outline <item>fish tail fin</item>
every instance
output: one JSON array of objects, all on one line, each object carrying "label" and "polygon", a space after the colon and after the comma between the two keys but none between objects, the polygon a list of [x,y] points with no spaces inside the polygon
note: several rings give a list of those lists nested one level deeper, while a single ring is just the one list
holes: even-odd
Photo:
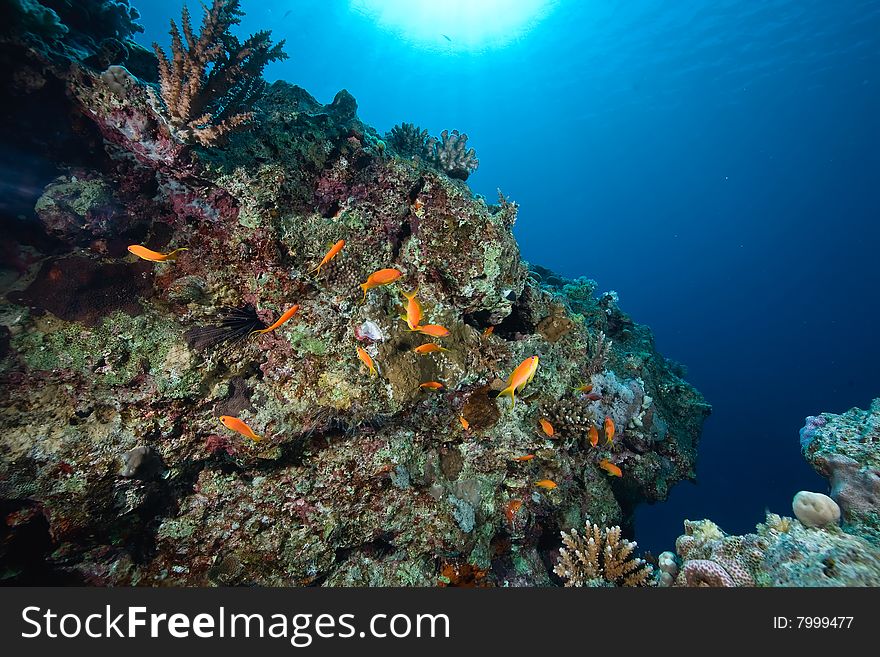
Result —
[{"label": "fish tail fin", "polygon": [[362,289],[363,293],[363,296],[362,303],[365,302],[366,298],[366,294],[369,288],[367,284],[365,283],[358,286]]},{"label": "fish tail fin", "polygon": [[514,408],[515,404],[515,391],[514,387],[510,386],[511,387],[506,388],[499,393],[498,397],[506,396],[509,395],[511,400],[511,408]]},{"label": "fish tail fin", "polygon": [[400,290],[403,295],[407,300],[411,300],[415,297],[418,292],[419,287],[417,285],[416,287],[412,292],[408,293],[406,291]]},{"label": "fish tail fin", "polygon": [[173,250],[167,256],[166,260],[176,260],[180,253],[184,251],[188,251],[190,248],[184,247]]}]

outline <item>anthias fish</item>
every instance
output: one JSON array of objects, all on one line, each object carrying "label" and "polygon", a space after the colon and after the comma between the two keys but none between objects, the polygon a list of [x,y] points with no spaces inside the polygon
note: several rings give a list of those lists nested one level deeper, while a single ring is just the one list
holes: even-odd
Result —
[{"label": "anthias fish", "polygon": [[515,394],[522,391],[526,385],[532,381],[538,368],[539,360],[539,356],[531,356],[523,361],[514,371],[508,379],[506,388],[500,392],[498,396],[510,395],[512,408],[515,404]]},{"label": "anthias fish", "polygon": [[422,355],[438,352],[448,351],[447,349],[443,348],[438,345],[434,343],[429,343],[418,346],[412,350],[416,353]]},{"label": "anthias fish", "polygon": [[390,268],[385,268],[377,271],[369,275],[365,283],[360,284],[365,300],[367,291],[373,288],[388,285],[396,281],[402,276],[402,272],[396,269]]},{"label": "anthias fish", "polygon": [[420,388],[427,389],[436,390],[440,390],[444,388],[444,386],[442,383],[435,381],[425,382],[420,384]]},{"label": "anthias fish", "polygon": [[335,258],[345,245],[345,239],[340,239],[334,244],[323,258],[313,273],[319,274],[322,267]]},{"label": "anthias fish", "polygon": [[252,440],[257,441],[262,440],[262,436],[257,434],[244,422],[236,417],[223,415],[219,419],[227,428],[236,432]]},{"label": "anthias fish", "polygon": [[608,444],[613,443],[613,439],[616,431],[614,422],[610,416],[606,416],[604,423],[604,431],[607,443]]},{"label": "anthias fish", "polygon": [[599,460],[599,466],[609,474],[613,476],[620,477],[622,476],[622,470],[616,465],[606,459]]},{"label": "anthias fish", "polygon": [[524,455],[513,458],[514,461],[519,462],[526,462],[531,460],[535,458],[535,454],[527,454],[525,455]]},{"label": "anthias fish", "polygon": [[466,431],[470,428],[470,424],[465,418],[463,415],[460,415],[459,418],[460,423],[463,429]]},{"label": "anthias fish", "polygon": [[131,245],[127,247],[129,252],[142,259],[153,262],[162,262],[176,259],[181,252],[189,250],[188,248],[179,248],[167,253],[163,253],[152,250],[140,245]]},{"label": "anthias fish", "polygon": [[427,335],[439,338],[446,337],[451,333],[448,329],[440,325],[426,324],[427,325],[418,326],[415,330]]},{"label": "anthias fish", "polygon": [[599,433],[597,428],[595,425],[591,425],[589,431],[589,441],[592,447],[597,447],[599,440]]},{"label": "anthias fish", "polygon": [[266,328],[254,331],[253,334],[264,334],[276,330],[294,316],[299,309],[300,305],[294,305],[282,314],[278,320]]},{"label": "anthias fish", "polygon": [[364,363],[372,376],[376,376],[377,374],[376,368],[373,360],[366,350],[358,346],[357,351],[358,358]]},{"label": "anthias fish", "polygon": [[575,392],[585,393],[589,393],[593,390],[593,385],[591,384],[582,384],[574,389]]},{"label": "anthias fish", "polygon": [[556,489],[557,485],[553,480],[547,479],[541,479],[543,480],[536,481],[535,484],[537,486],[544,489],[549,490]]},{"label": "anthias fish", "polygon": [[423,318],[423,314],[421,306],[416,297],[418,287],[410,293],[402,292],[403,296],[407,299],[406,314],[401,317],[407,324],[411,331],[416,331]]},{"label": "anthias fish", "polygon": [[541,426],[542,430],[547,437],[553,437],[555,433],[554,429],[552,425],[547,419],[541,418],[539,422]]}]

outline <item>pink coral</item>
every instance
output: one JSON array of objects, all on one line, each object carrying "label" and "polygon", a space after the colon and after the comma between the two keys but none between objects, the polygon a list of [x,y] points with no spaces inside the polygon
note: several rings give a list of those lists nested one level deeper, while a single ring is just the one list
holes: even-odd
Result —
[{"label": "pink coral", "polygon": [[678,577],[678,585],[690,587],[734,587],[738,585],[724,567],[714,561],[705,559],[686,561]]}]

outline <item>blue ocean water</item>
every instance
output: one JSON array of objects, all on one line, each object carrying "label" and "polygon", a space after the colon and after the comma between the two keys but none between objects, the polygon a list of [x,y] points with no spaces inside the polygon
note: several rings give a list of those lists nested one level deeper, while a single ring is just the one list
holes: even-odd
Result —
[{"label": "blue ocean water", "polygon": [[[714,407],[701,442],[697,484],[679,484],[667,502],[639,509],[636,528],[639,545],[656,553],[671,547],[684,519],[710,517],[731,533],[750,531],[768,509],[789,514],[792,495],[802,489],[825,491],[825,483],[801,460],[797,432],[807,415],[865,405],[880,393],[880,265],[880,0],[627,0],[244,0],[241,36],[266,28],[287,41],[289,60],[268,67],[266,76],[299,84],[325,103],[344,87],[358,99],[360,117],[382,133],[401,121],[415,122],[435,135],[447,128],[466,132],[482,163],[469,182],[473,190],[494,199],[499,188],[522,206],[515,231],[525,258],[571,277],[585,275],[620,294],[621,308],[653,329],[661,353],[687,365],[690,380]],[[179,16],[181,0],[140,0],[145,42],[167,43],[167,19]]]}]

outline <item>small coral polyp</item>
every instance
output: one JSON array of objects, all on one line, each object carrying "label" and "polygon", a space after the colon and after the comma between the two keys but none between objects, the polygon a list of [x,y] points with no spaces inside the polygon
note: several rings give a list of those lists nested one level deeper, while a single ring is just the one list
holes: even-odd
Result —
[{"label": "small coral polyp", "polygon": [[[0,65],[42,72],[46,92],[34,97],[32,82],[3,90],[24,108],[56,103],[80,123],[64,127],[81,151],[102,147],[108,154],[50,184],[36,210],[53,240],[50,251],[23,262],[23,275],[3,292],[8,302],[0,312],[4,350],[0,368],[0,498],[29,507],[8,540],[23,541],[39,526],[51,548],[40,576],[103,585],[236,585],[373,584],[546,585],[559,582],[550,570],[562,530],[589,518],[626,527],[638,502],[663,500],[676,481],[693,477],[697,442],[709,407],[676,366],[656,352],[650,330],[627,317],[612,294],[596,299],[592,282],[529,271],[512,233],[518,206],[502,195],[497,205],[473,194],[464,180],[478,163],[463,134],[452,131],[433,141],[419,128],[402,126],[384,141],[357,117],[357,103],[345,90],[326,106],[288,82],[262,83],[261,66],[282,54],[263,31],[240,44],[227,34],[239,15],[237,1],[216,0],[197,36],[187,14],[172,32],[172,54],[167,60],[130,42],[122,15],[115,24],[33,20],[19,14],[0,51]],[[620,550],[605,565],[605,583],[643,583],[646,576],[619,530],[607,530],[602,540]],[[497,397],[518,365],[533,359],[541,364],[513,382],[517,404]],[[590,444],[590,427],[600,427],[604,440]],[[261,439],[223,427],[220,417]],[[73,172],[59,148],[55,164]],[[539,429],[545,416],[554,434]]]}]

